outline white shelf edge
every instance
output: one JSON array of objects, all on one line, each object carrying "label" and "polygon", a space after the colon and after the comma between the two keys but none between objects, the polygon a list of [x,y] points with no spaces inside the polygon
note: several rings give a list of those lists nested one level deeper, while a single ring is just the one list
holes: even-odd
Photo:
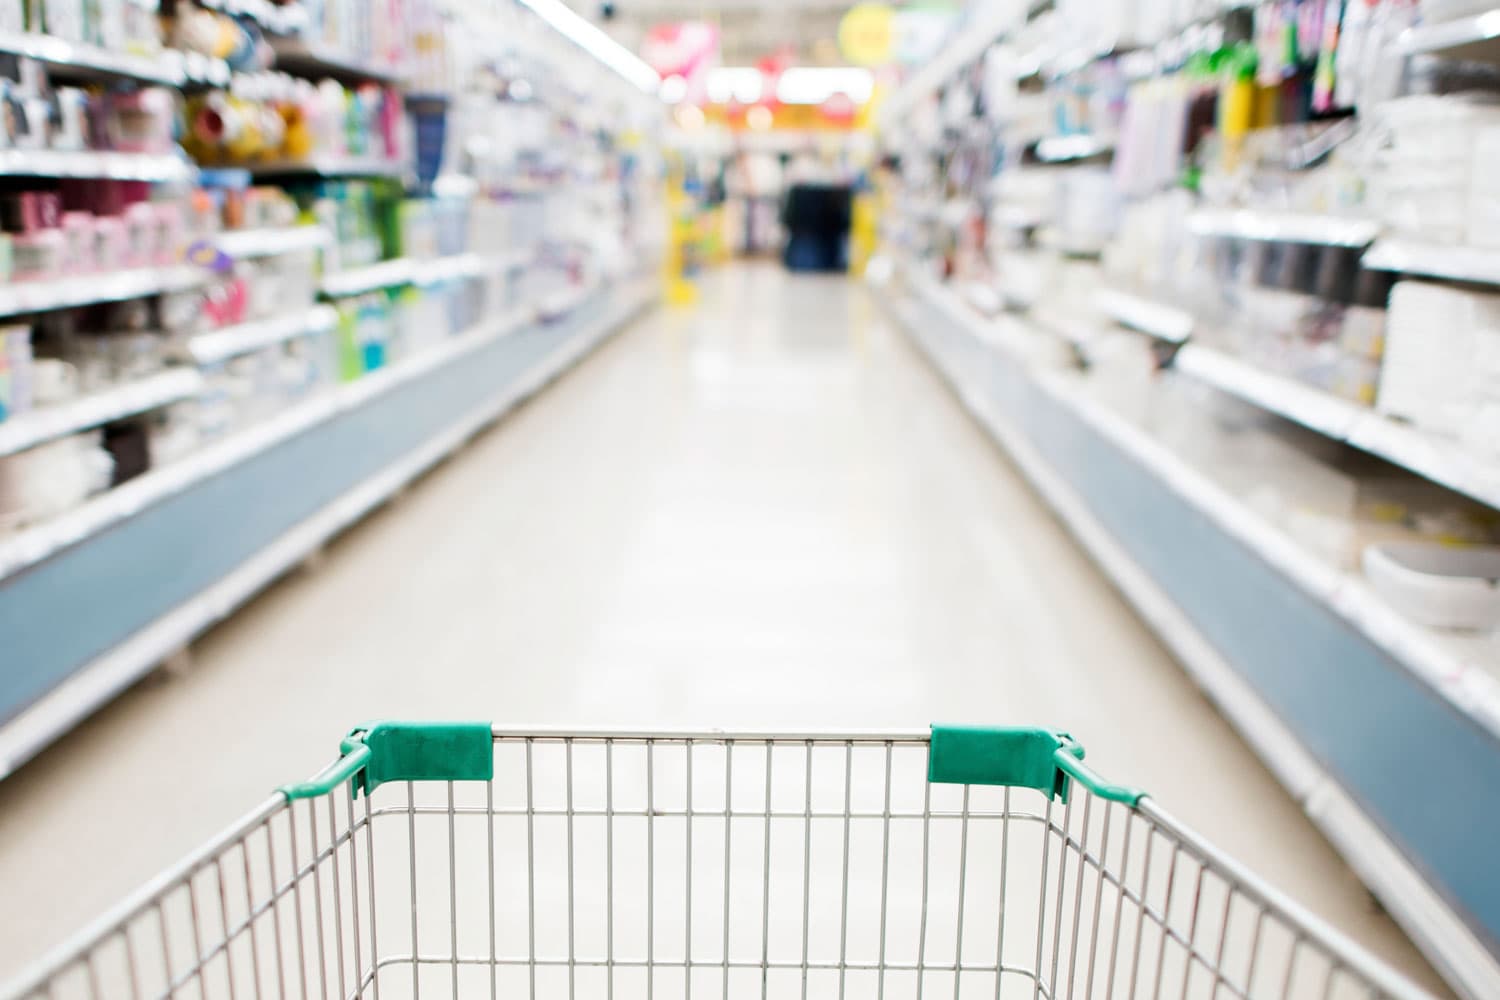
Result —
[{"label": "white shelf edge", "polygon": [[388,83],[400,82],[407,73],[402,67],[382,67],[358,60],[347,55],[293,37],[272,41],[271,47],[275,55],[274,69],[294,75],[300,72],[320,74],[324,76],[342,76]]},{"label": "white shelf edge", "polygon": [[412,269],[411,282],[418,285],[428,285],[459,278],[470,278],[483,276],[488,270],[489,266],[485,258],[475,253],[464,253],[445,257],[416,260]]},{"label": "white shelf edge", "polygon": [[326,246],[332,241],[331,233],[325,228],[318,226],[295,226],[283,228],[254,229],[222,232],[213,237],[214,245],[222,252],[233,258],[243,258],[267,256]]},{"label": "white shelf edge", "polygon": [[[1321,602],[1469,718],[1500,738],[1500,702],[1476,706],[1470,688],[1454,684],[1471,667],[1449,654],[1427,630],[1408,622],[1365,587],[1362,577],[1343,572],[1313,556],[1286,535],[1139,428],[1083,396],[1052,373],[1032,371],[1033,378],[1103,436],[1155,474],[1175,492],[1312,598]],[[1191,351],[1211,353],[1187,344],[1178,357]],[[1494,693],[1500,698],[1499,684]]]},{"label": "white shelf edge", "polygon": [[[1326,774],[1285,725],[1209,643],[1177,606],[1116,542],[1065,482],[1050,471],[1032,447],[984,405],[979,395],[961,387],[964,373],[950,369],[930,347],[926,348],[955,388],[966,408],[987,428],[1122,594],[1163,641],[1205,693],[1256,750],[1282,783],[1393,915],[1451,981],[1465,984],[1475,998],[1500,993],[1500,965],[1421,875],[1347,793]],[[1095,406],[1054,381],[1049,388],[1067,404],[1091,411]],[[1379,618],[1387,621],[1397,616],[1386,610]],[[1124,422],[1104,416],[1111,428]],[[1096,421],[1101,414],[1091,412],[1085,417]]]},{"label": "white shelf edge", "polygon": [[1174,367],[1214,387],[1317,432],[1378,457],[1489,506],[1500,508],[1500,463],[1488,464],[1474,460],[1462,443],[1398,423],[1377,412],[1274,373],[1263,371],[1244,361],[1200,345],[1188,343],[1177,354]]},{"label": "white shelf edge", "polygon": [[1378,239],[1364,254],[1361,261],[1364,268],[1454,280],[1500,285],[1500,248],[1493,248],[1437,244],[1394,238]]},{"label": "white shelf edge", "polygon": [[11,149],[0,151],[0,176],[26,176],[95,179],[132,180],[158,182],[189,180],[197,175],[197,168],[190,162],[174,154],[155,154],[89,150]]},{"label": "white shelf edge", "polygon": [[1395,48],[1402,54],[1437,52],[1447,49],[1488,42],[1500,37],[1500,7],[1475,15],[1408,28],[1398,36]]},{"label": "white shelf edge", "polygon": [[1116,143],[1112,137],[1090,134],[1073,134],[1048,136],[1038,141],[1036,148],[1037,158],[1045,163],[1059,164],[1088,159],[1113,152]]},{"label": "white shelf edge", "polygon": [[210,276],[203,269],[185,265],[174,265],[85,274],[48,281],[23,281],[0,285],[0,316],[4,316],[141,297],[195,287],[204,283]]},{"label": "white shelf edge", "polygon": [[[223,618],[335,535],[553,379],[626,322],[650,301],[643,289],[600,319],[597,328],[570,339],[510,386],[404,458],[350,490],[277,540],[230,574],[85,667],[0,728],[0,779],[9,775],[59,735],[71,728],[171,654],[184,648],[196,635]],[[469,344],[470,349],[508,331],[493,331]],[[324,406],[323,420],[340,408]],[[260,445],[265,448],[289,435],[283,434]]]},{"label": "white shelf edge", "polygon": [[956,33],[950,33],[938,49],[935,56],[916,70],[882,105],[880,113],[880,128],[889,131],[920,100],[941,88],[952,75],[968,63],[980,57],[991,44],[1018,23],[1017,11],[1005,3],[979,5],[977,16]]},{"label": "white shelf edge", "polygon": [[341,297],[404,284],[428,285],[454,279],[480,277],[519,266],[519,262],[506,255],[491,258],[477,253],[463,253],[433,258],[398,258],[327,274],[320,280],[320,290],[326,297]]},{"label": "white shelf edge", "polygon": [[63,403],[34,410],[0,421],[0,456],[11,455],[68,435],[165,406],[193,395],[202,388],[202,377],[195,371],[184,369],[170,369],[142,379]]},{"label": "white shelf edge", "polygon": [[175,50],[165,49],[155,57],[113,51],[95,45],[74,42],[42,33],[0,31],[0,51],[28,57],[53,66],[74,68],[82,71],[177,86],[182,85],[187,79],[180,56]]},{"label": "white shelf edge", "polygon": [[561,290],[543,298],[537,304],[537,316],[544,321],[554,320],[573,312],[598,291],[598,285],[586,284],[580,286]]},{"label": "white shelf edge", "polygon": [[268,177],[303,174],[331,177],[358,176],[399,176],[406,167],[401,161],[370,156],[316,155],[304,160],[259,162],[237,165],[257,177]]},{"label": "white shelf edge", "polygon": [[1174,368],[1231,395],[1334,439],[1344,440],[1359,420],[1370,411],[1365,408],[1289,378],[1263,370],[1246,361],[1212,348],[1190,343],[1179,351],[1173,363]]},{"label": "white shelf edge", "polygon": [[161,467],[103,493],[71,511],[0,540],[0,581],[7,577],[134,514],[140,510],[335,416],[500,337],[508,336],[535,320],[535,304],[524,304],[478,324],[430,350],[303,401],[271,419],[236,432],[180,460]]},{"label": "white shelf edge", "polygon": [[316,305],[297,313],[242,324],[196,335],[188,342],[188,352],[194,363],[201,365],[211,364],[291,339],[331,330],[337,322],[337,312],[327,305]]},{"label": "white shelf edge", "polygon": [[1356,248],[1368,245],[1379,235],[1379,224],[1372,219],[1313,213],[1277,213],[1243,210],[1217,210],[1201,209],[1188,214],[1189,230],[1199,235],[1231,237],[1244,239],[1295,242]]},{"label": "white shelf edge", "polygon": [[1168,343],[1181,344],[1191,336],[1194,318],[1187,311],[1137,294],[1105,286],[1096,291],[1095,300],[1100,309],[1123,325]]},{"label": "white shelf edge", "polygon": [[320,292],[331,297],[342,297],[394,286],[411,283],[416,272],[417,260],[403,257],[348,269],[325,275],[320,282]]}]

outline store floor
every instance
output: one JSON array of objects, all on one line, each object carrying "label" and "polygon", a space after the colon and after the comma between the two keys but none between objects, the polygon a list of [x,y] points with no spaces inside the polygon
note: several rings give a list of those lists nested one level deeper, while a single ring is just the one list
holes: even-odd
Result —
[{"label": "store floor", "polygon": [[319,767],[351,724],[373,717],[484,717],[525,724],[776,728],[923,727],[931,720],[1047,724],[1074,732],[1105,775],[1136,784],[1365,944],[1431,985],[1435,978],[1302,815],[1088,561],[858,285],[755,265],[711,273],[697,308],[658,311],[330,548],[321,567],[291,576],[200,642],[188,675],[143,683],[0,787],[0,979],[261,799],[270,789]]}]

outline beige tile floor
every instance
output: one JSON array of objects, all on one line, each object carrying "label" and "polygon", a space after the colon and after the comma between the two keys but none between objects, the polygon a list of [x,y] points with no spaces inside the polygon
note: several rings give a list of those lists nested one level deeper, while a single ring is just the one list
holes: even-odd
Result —
[{"label": "beige tile floor", "polygon": [[286,579],[200,642],[189,675],[144,683],[0,786],[0,979],[285,782],[322,764],[350,723],[377,716],[482,717],[532,724],[739,727],[921,727],[931,720],[1054,724],[1081,737],[1099,769],[1139,786],[1352,935],[1431,986],[1435,977],[1271,778],[1074,545],[858,286],[833,278],[789,277],[769,266],[745,266],[708,275],[698,308],[657,312],[331,547],[322,567]]}]

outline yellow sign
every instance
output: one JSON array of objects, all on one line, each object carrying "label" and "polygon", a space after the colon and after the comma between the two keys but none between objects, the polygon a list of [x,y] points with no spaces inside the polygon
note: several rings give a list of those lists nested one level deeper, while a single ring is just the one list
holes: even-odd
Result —
[{"label": "yellow sign", "polygon": [[840,22],[838,36],[840,48],[845,58],[852,64],[866,66],[881,66],[889,63],[893,57],[895,38],[894,24],[895,16],[892,7],[881,3],[859,3],[849,9]]}]

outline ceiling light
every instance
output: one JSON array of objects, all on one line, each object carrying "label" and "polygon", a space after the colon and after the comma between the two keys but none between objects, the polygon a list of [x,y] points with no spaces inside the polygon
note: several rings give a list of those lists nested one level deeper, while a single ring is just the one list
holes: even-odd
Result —
[{"label": "ceiling light", "polygon": [[763,88],[761,71],[753,67],[718,67],[709,70],[705,83],[707,97],[712,103],[727,104],[732,100],[744,104],[753,104],[760,100]]},{"label": "ceiling light", "polygon": [[561,0],[520,0],[524,4],[555,29],[643,91],[650,93],[656,92],[660,82],[659,76],[651,67],[590,22],[573,11]]},{"label": "ceiling light", "polygon": [[674,74],[662,80],[659,87],[658,94],[662,101],[669,104],[676,104],[684,100],[687,94],[688,86],[687,80],[683,76]]},{"label": "ceiling light", "polygon": [[819,105],[835,93],[845,94],[858,105],[868,102],[873,91],[873,77],[869,70],[856,67],[792,67],[785,70],[779,78],[776,94],[781,103]]}]

